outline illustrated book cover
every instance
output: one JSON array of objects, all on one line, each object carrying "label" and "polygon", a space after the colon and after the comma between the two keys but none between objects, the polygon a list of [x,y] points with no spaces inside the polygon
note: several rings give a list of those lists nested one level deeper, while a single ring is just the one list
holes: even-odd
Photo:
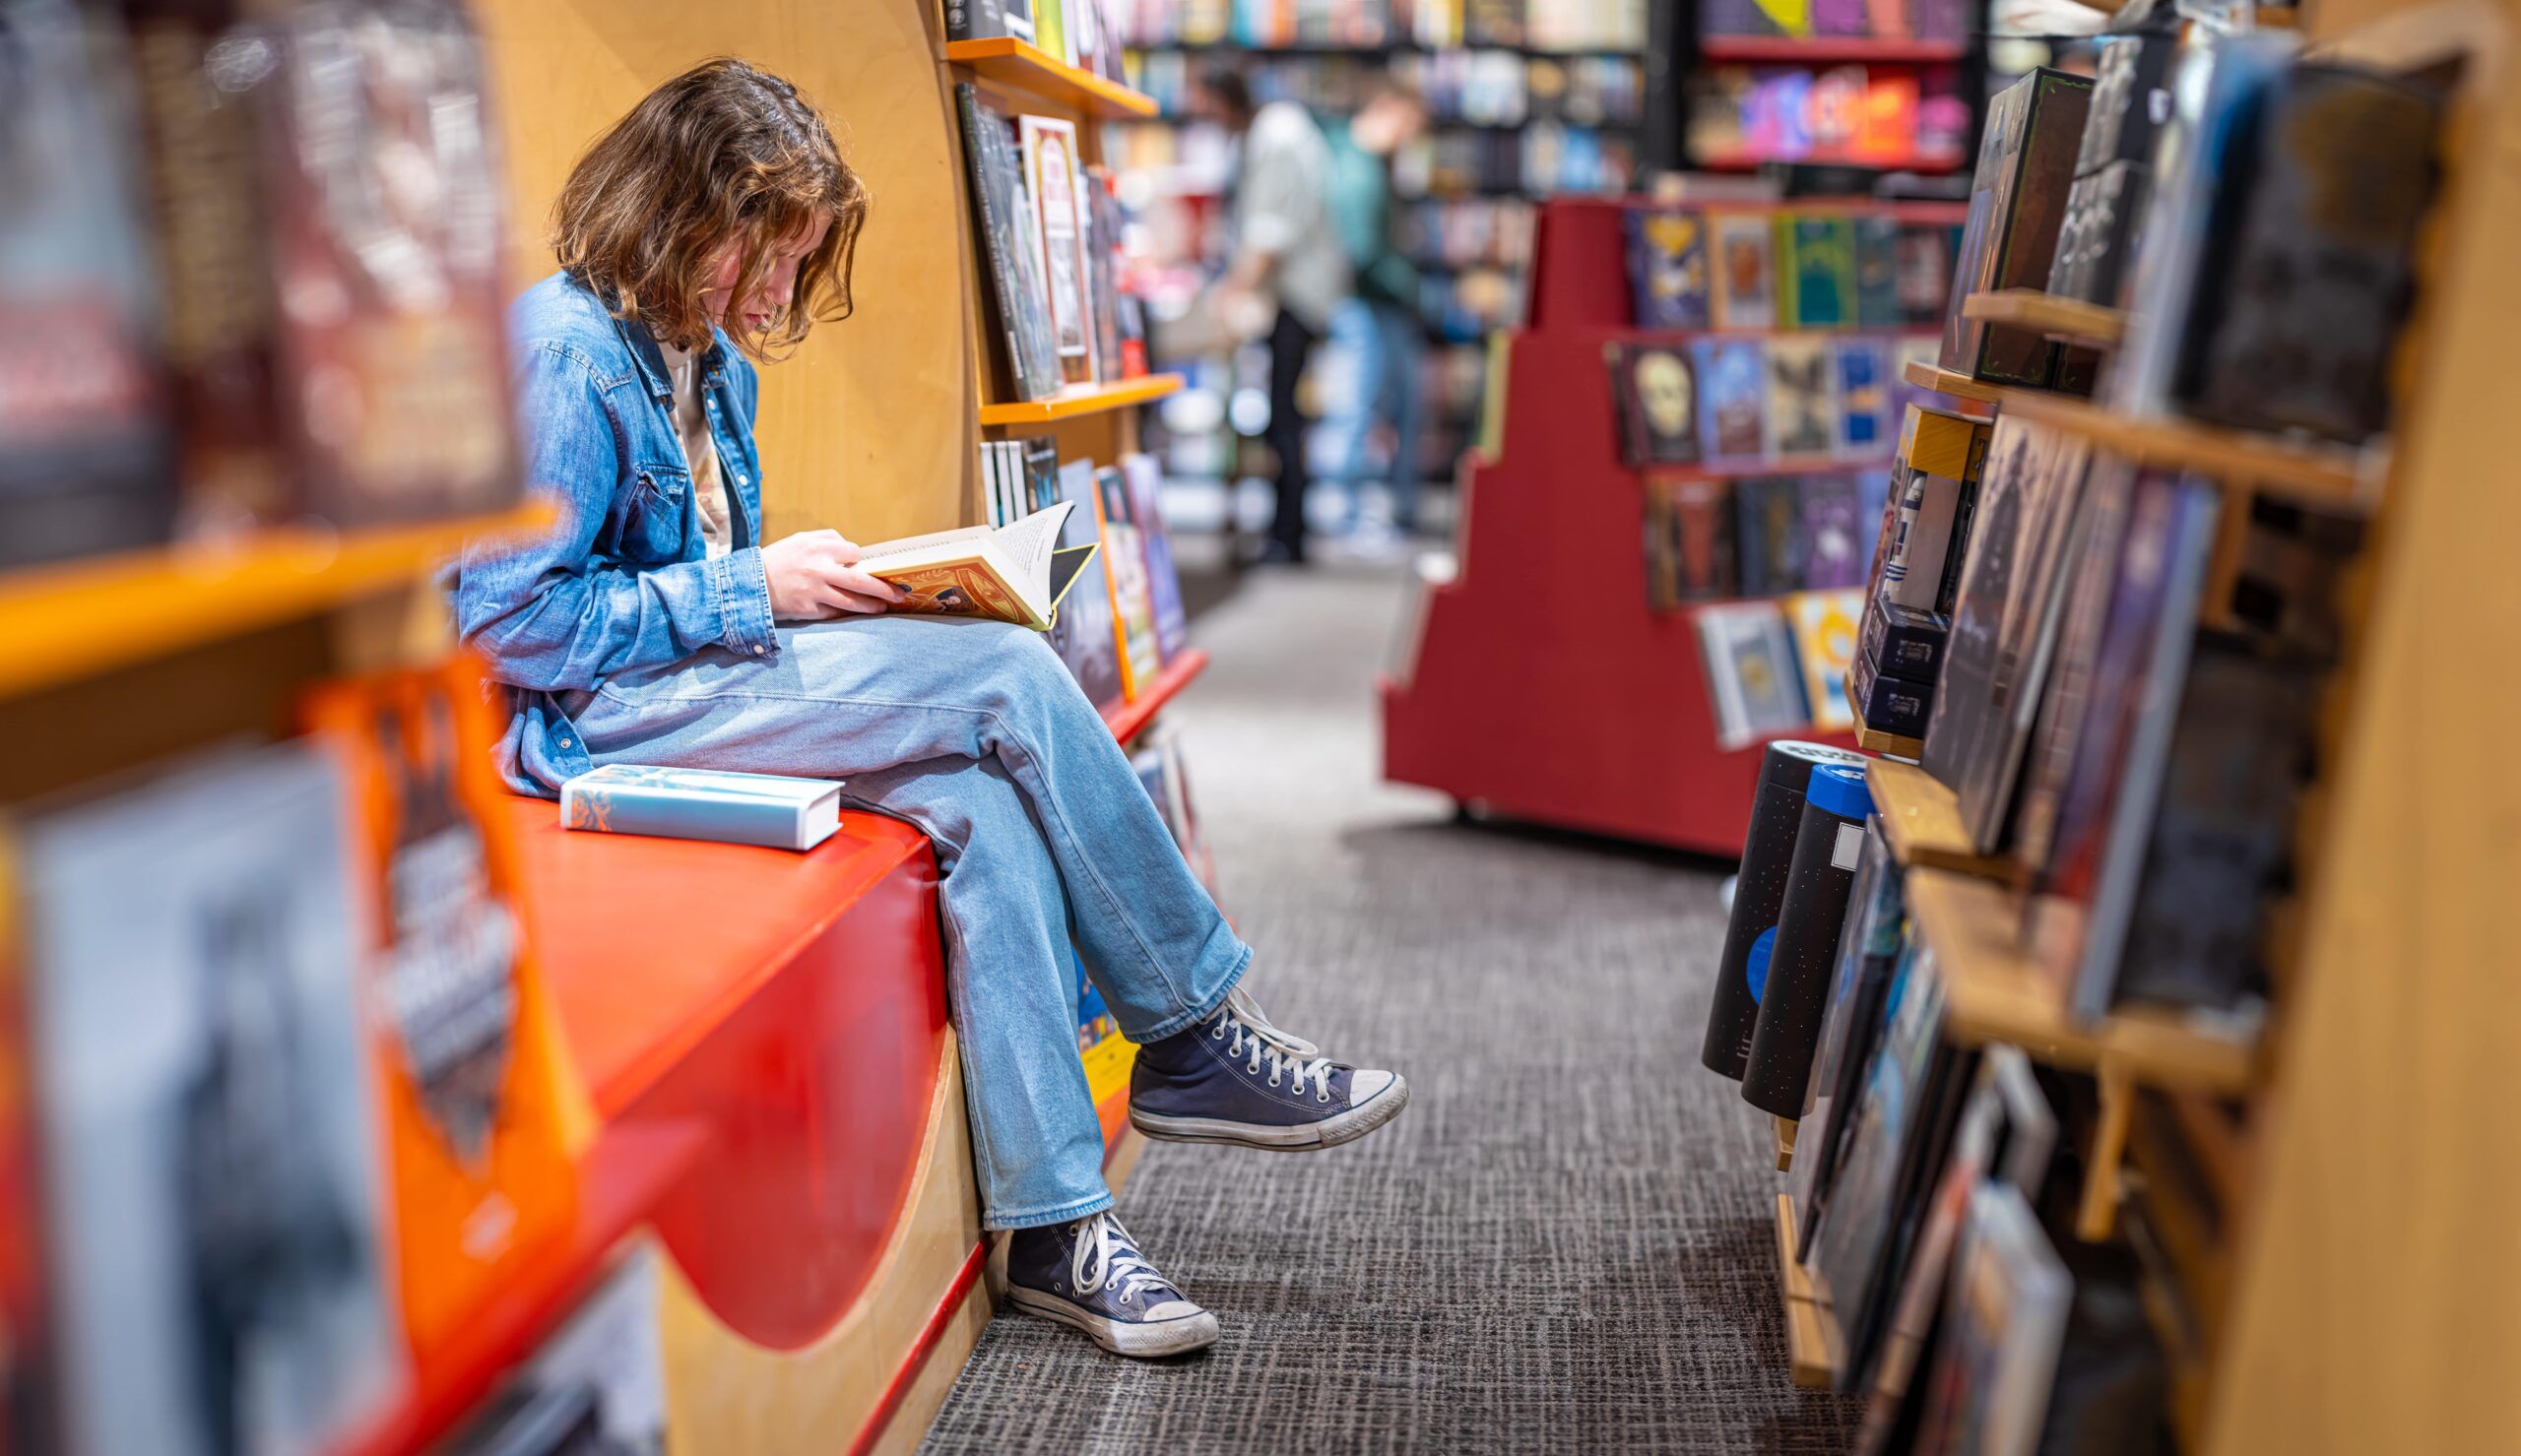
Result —
[{"label": "illustrated book cover", "polygon": [[1808,720],[1789,631],[1782,611],[1772,601],[1710,604],[1695,613],[1719,746],[1727,751],[1805,727]]},{"label": "illustrated book cover", "polygon": [[984,617],[1046,631],[1093,550],[1061,548],[1063,528],[1073,505],[1064,501],[1001,528],[974,526],[862,546],[860,568],[902,589],[907,599],[887,609],[898,612]]},{"label": "illustrated book cover", "polygon": [[1620,422],[1623,459],[1632,467],[1696,464],[1701,456],[1698,422],[1698,386],[1692,354],[1687,348],[1613,343],[1604,347]]},{"label": "illustrated book cover", "polygon": [[1839,425],[1833,353],[1829,340],[1808,336],[1780,336],[1770,341],[1766,352],[1769,373],[1768,451],[1770,457],[1790,460],[1833,456],[1838,445]]},{"label": "illustrated book cover", "polygon": [[1706,221],[1697,213],[1683,210],[1637,208],[1624,212],[1635,324],[1645,330],[1702,330],[1709,326],[1711,299]]},{"label": "illustrated book cover", "polygon": [[1757,461],[1766,453],[1768,441],[1767,413],[1769,389],[1765,348],[1756,340],[1710,339],[1697,342],[1693,347],[1697,369],[1703,457],[1712,462]]}]

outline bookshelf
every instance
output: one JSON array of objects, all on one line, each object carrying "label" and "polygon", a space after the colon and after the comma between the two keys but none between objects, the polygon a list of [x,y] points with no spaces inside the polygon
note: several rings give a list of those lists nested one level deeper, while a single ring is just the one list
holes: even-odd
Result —
[{"label": "bookshelf", "polygon": [[2113,347],[2125,336],[2126,316],[2121,310],[2026,287],[1972,293],[1962,302],[1965,317],[2037,330],[2051,338],[2105,348]]},{"label": "bookshelf", "polygon": [[2090,1022],[2079,1022],[2066,1010],[2054,985],[2021,943],[2022,908],[2009,889],[1981,878],[1947,870],[1914,869],[1907,877],[1909,912],[1925,943],[1933,949],[1948,997],[1946,1034],[1964,1045],[1997,1041],[2019,1046],[2036,1059],[2080,1072],[2118,1068],[2142,1086],[2230,1094],[2243,1093],[2254,1085],[2256,1042],[2215,1031],[2180,1013],[2147,1008],[2123,1009]]},{"label": "bookshelf", "polygon": [[1981,382],[1967,375],[1920,360],[1910,360],[1904,366],[1904,376],[1911,385],[1959,399],[1983,404],[1997,404],[2035,392],[2025,388]]},{"label": "bookshelf", "polygon": [[0,575],[0,637],[13,645],[0,660],[0,696],[21,695],[412,587],[469,541],[521,538],[548,528],[556,515],[548,503],[532,503],[501,515],[349,533],[300,528],[274,530],[229,542],[205,542],[82,560]]},{"label": "bookshelf", "polygon": [[1010,36],[946,42],[943,53],[948,64],[967,68],[972,74],[1026,93],[1085,116],[1106,119],[1152,118],[1160,112],[1157,100],[1121,83],[1067,64],[1030,43]]},{"label": "bookshelf", "polygon": [[2385,448],[2353,451],[2334,446],[2303,444],[2257,433],[2217,427],[2185,419],[2132,415],[2069,397],[2024,390],[2005,397],[2006,406],[2023,418],[2105,442],[2110,452],[2146,465],[2198,472],[2231,485],[2333,509],[2369,510],[2389,467]]}]

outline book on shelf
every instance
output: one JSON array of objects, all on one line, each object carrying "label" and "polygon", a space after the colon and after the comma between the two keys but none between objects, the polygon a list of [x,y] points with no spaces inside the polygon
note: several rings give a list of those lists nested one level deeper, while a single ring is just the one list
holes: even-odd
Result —
[{"label": "book on shelf", "polygon": [[1902,303],[1900,285],[1900,246],[1905,224],[1887,216],[1861,216],[1850,220],[1853,257],[1853,325],[1868,329],[1897,329],[1907,323]]},{"label": "book on shelf", "polygon": [[948,40],[966,40],[1006,37],[1032,42],[1036,35],[1032,0],[947,0],[945,11]]},{"label": "book on shelf", "polygon": [[972,195],[990,266],[994,314],[1003,348],[1001,361],[1014,398],[1034,401],[1055,396],[1064,386],[1063,369],[1048,311],[1037,233],[1030,222],[1023,169],[1005,118],[984,103],[972,82],[956,83]]},{"label": "book on shelf", "polygon": [[1800,583],[1808,591],[1861,587],[1871,544],[1862,534],[1859,482],[1843,475],[1811,475],[1798,480],[1799,536],[1803,545]]},{"label": "book on shelf", "polygon": [[361,898],[345,830],[346,777],[321,746],[304,742],[212,752],[116,791],[36,811],[15,825],[38,1119],[55,1418],[66,1449],[166,1453],[338,1449],[378,1420],[408,1380],[407,1342],[396,1316],[381,1113],[363,1022]]},{"label": "book on shelf", "polygon": [[1145,564],[1148,596],[1159,659],[1170,664],[1187,646],[1188,621],[1179,573],[1161,507],[1162,468],[1153,456],[1140,453],[1124,457],[1120,465],[1129,490],[1131,518],[1136,527]]},{"label": "book on shelf", "polygon": [[1917,1417],[1922,1393],[1911,1388],[1943,1310],[1951,1264],[1975,1190],[1992,1180],[2015,1188],[2036,1206],[2045,1182],[2058,1136],[2058,1118],[2020,1048],[1994,1044],[1985,1049],[1942,1167],[1936,1174],[1915,1240],[1903,1269],[1871,1368],[1858,1374],[1855,1383],[1868,1400],[1856,1449],[1863,1453],[1893,1450],[1893,1433]]},{"label": "book on shelf", "polygon": [[1847,673],[1854,661],[1862,596],[1850,589],[1792,593],[1781,601],[1792,629],[1812,728],[1821,731],[1846,731],[1854,727],[1845,688]]},{"label": "book on shelf", "polygon": [[1728,751],[1753,744],[1763,737],[1795,730],[1808,722],[1793,646],[1784,614],[1775,602],[1762,601],[1712,604],[1698,608],[1694,615],[1713,710],[1718,747]]},{"label": "book on shelf", "polygon": [[1774,235],[1767,218],[1750,214],[1716,214],[1711,227],[1714,289],[1713,317],[1716,327],[1738,330],[1768,329],[1777,324]]},{"label": "book on shelf", "polygon": [[1837,450],[1839,427],[1839,403],[1836,396],[1835,361],[1830,340],[1815,334],[1773,337],[1765,348],[1768,381],[1766,453],[1770,456],[1802,459],[1832,456]]},{"label": "book on shelf", "polygon": [[614,1263],[599,1287],[577,1302],[562,1325],[540,1342],[442,1449],[446,1456],[595,1456],[599,1453],[658,1452],[666,1449],[669,1408],[659,1308],[663,1298],[662,1254],[653,1238],[640,1238]]},{"label": "book on shelf", "polygon": [[1064,501],[1002,527],[974,526],[862,546],[859,567],[905,592],[905,600],[886,608],[894,612],[982,617],[1048,631],[1069,590],[1094,553],[1088,548],[1062,549],[1062,531],[1072,504]]},{"label": "book on shelf", "polygon": [[1695,601],[1729,599],[1738,593],[1730,482],[1718,477],[1648,475],[1645,482],[1649,605],[1665,612]]},{"label": "book on shelf", "polygon": [[1145,693],[1162,665],[1149,591],[1142,541],[1131,514],[1130,492],[1123,472],[1115,466],[1096,471],[1094,498],[1106,583],[1114,608],[1115,629],[1125,697],[1133,703]]},{"label": "book on shelf", "polygon": [[2046,285],[2049,294],[2108,305],[2119,304],[2121,281],[2148,196],[2154,148],[2172,101],[2167,86],[2178,40],[2169,34],[2142,33],[2105,38],[2098,44],[2094,89],[2075,162],[2075,177]]},{"label": "book on shelf", "polygon": [[1026,114],[1018,117],[1024,182],[1044,267],[1043,287],[1053,344],[1064,382],[1093,382],[1095,334],[1086,208],[1073,122]]},{"label": "book on shelf", "polygon": [[2385,431],[2391,419],[2390,366],[2417,288],[2417,243],[2434,195],[2445,99],[2432,84],[2337,65],[2301,63],[2283,71],[2235,119],[2211,219],[2169,395],[2185,412],[2233,428],[2300,434],[2356,446]]},{"label": "book on shelf", "polygon": [[1894,417],[1891,413],[1891,349],[1882,339],[1862,338],[1838,341],[1832,346],[1838,426],[1833,452],[1843,459],[1877,460],[1889,455],[1893,444]]},{"label": "book on shelf", "polygon": [[[1118,620],[1112,597],[1098,570],[1084,588],[1067,592],[1047,637],[1090,701],[1101,709],[1126,700],[1119,655]],[[1057,475],[1063,503],[1070,508],[1060,517],[1057,555],[1083,560],[1076,552],[1088,548],[1097,553],[1104,548],[1097,522],[1095,463],[1081,459],[1062,462]]]},{"label": "book on shelf", "polygon": [[1854,325],[1857,312],[1857,279],[1854,224],[1848,218],[1787,214],[1780,214],[1776,222],[1778,287],[1778,321],[1780,326],[1833,329]]},{"label": "book on shelf", "polygon": [[1855,1099],[1884,1024],[1886,994],[1904,945],[1905,885],[1877,813],[1868,819],[1828,992],[1821,1011],[1821,1031],[1806,1091],[1786,1191],[1796,1217],[1796,1243],[1789,1253],[1800,1265],[1808,1256],[1813,1233],[1824,1217],[1845,1143]]},{"label": "book on shelf", "polygon": [[127,55],[114,29],[71,5],[41,5],[12,13],[10,28],[12,94],[0,121],[0,156],[9,171],[9,207],[0,210],[0,355],[11,372],[40,368],[42,377],[0,388],[0,569],[159,544],[171,534],[175,515],[175,449],[155,314],[151,241],[135,203],[145,162],[124,97],[131,80]]},{"label": "book on shelf", "polygon": [[1058,62],[1072,66],[1075,59],[1067,29],[1065,11],[1068,0],[1034,0],[1035,44]]},{"label": "book on shelf", "polygon": [[1700,411],[1703,457],[1710,462],[1738,462],[1759,460],[1768,448],[1767,416],[1769,388],[1766,352],[1757,339],[1702,339],[1693,344]]},{"label": "book on shelf", "polygon": [[799,851],[811,850],[838,830],[840,781],[679,767],[608,764],[569,779],[561,786],[559,819],[566,830],[701,840]]},{"label": "book on shelf", "polygon": [[1800,480],[1793,476],[1758,476],[1734,481],[1735,525],[1739,586],[1744,596],[1769,598],[1803,588],[1808,543],[1804,536]]},{"label": "book on shelf", "polygon": [[1936,1355],[1915,1449],[1922,1451],[2031,1451],[2036,1448],[2073,1297],[2073,1281],[2022,1191],[2008,1183],[1986,1182],[1972,1190],[1955,1258],[1941,1346]]},{"label": "book on shelf", "polygon": [[[1977,854],[1995,853],[2007,837],[2021,763],[2046,673],[2085,507],[2093,448],[2089,439],[2005,415],[1996,421],[1979,484],[1922,760],[1927,771],[1953,789],[1965,830]],[[2124,488],[2125,461],[2109,456],[2101,469],[2114,475],[2101,489]]]},{"label": "book on shelf", "polygon": [[2116,960],[2114,927],[2096,937],[2094,927],[2123,923],[2130,863],[2141,850],[2132,809],[2159,772],[2177,708],[2220,512],[2218,491],[2208,483],[2150,469],[2138,474],[2130,492],[2122,539],[2114,551],[2107,607],[2090,648],[2076,638],[2061,680],[2074,695],[2056,705],[2049,731],[2025,790],[2023,818],[2034,834],[2018,847],[2038,896],[2029,904],[2027,926],[2034,959],[2079,1015],[2097,1016],[2109,1007]]},{"label": "book on shelf", "polygon": [[1684,209],[1635,208],[1624,212],[1634,321],[1642,330],[1704,330],[1710,323],[1710,287],[1707,223],[1700,214]]},{"label": "book on shelf", "polygon": [[1619,421],[1623,460],[1632,467],[1697,464],[1701,456],[1698,420],[1698,381],[1693,355],[1686,346],[1668,347],[1616,343],[1603,346]]},{"label": "book on shelf", "polygon": [[1851,1388],[1868,1365],[1893,1278],[1904,1263],[1933,1171],[1941,1166],[1957,1112],[1974,1069],[1976,1053],[1950,1045],[1939,1036],[1946,998],[1933,954],[1911,939],[1899,961],[1886,995],[1886,1024],[1853,1099],[1845,1146],[1829,1203],[1812,1240],[1809,1266],[1817,1291],[1832,1306],[1835,1341],[1829,1354],[1842,1388]]},{"label": "book on shelf", "polygon": [[345,774],[353,861],[368,911],[361,922],[372,1062],[379,1070],[390,1134],[399,1278],[405,1327],[422,1360],[460,1338],[491,1292],[566,1234],[580,1196],[568,1136],[559,1029],[523,929],[520,875],[507,788],[495,765],[504,721],[483,663],[464,653],[434,666],[367,673],[321,682],[300,698],[297,719]]},{"label": "book on shelf", "polygon": [[480,120],[489,109],[488,58],[483,39],[460,7],[400,7],[350,14],[315,7],[291,9],[262,32],[279,60],[262,81],[269,266],[277,282],[282,419],[293,461],[298,509],[341,527],[499,512],[520,502],[523,488],[506,348],[508,228],[498,151]]},{"label": "book on shelf", "polygon": [[1939,358],[1943,367],[1980,380],[2044,387],[2053,383],[2058,348],[2038,330],[1970,317],[1963,309],[1970,294],[2044,285],[2054,260],[2093,85],[2090,79],[2043,67],[2033,70],[1989,101]]}]

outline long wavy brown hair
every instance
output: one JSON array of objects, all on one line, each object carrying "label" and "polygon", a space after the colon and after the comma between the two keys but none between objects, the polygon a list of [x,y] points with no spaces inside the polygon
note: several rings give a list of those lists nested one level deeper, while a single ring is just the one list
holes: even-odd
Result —
[{"label": "long wavy brown hair", "polygon": [[553,241],[560,263],[623,317],[642,323],[659,339],[689,351],[707,347],[713,323],[701,301],[711,274],[732,245],[741,260],[731,298],[743,301],[766,271],[776,242],[801,236],[826,216],[831,225],[822,243],[799,265],[792,302],[757,335],[729,319],[729,334],[747,354],[767,362],[795,348],[815,321],[837,322],[851,312],[850,273],[869,199],[859,175],[842,159],[824,117],[791,83],[735,58],[713,58],[660,86],[593,145],[575,165],[555,204]]}]

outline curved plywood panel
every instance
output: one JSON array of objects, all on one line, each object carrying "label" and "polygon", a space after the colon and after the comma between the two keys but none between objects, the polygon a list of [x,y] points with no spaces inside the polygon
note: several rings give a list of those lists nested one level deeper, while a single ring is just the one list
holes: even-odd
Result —
[{"label": "curved plywood panel", "polygon": [[[906,1197],[862,1297],[823,1336],[803,1350],[767,1349],[722,1322],[714,1307],[681,1273],[668,1270],[662,1322],[674,1451],[771,1455],[809,1450],[842,1451],[883,1404],[907,1356],[949,1293],[981,1237],[956,1043],[948,1031],[937,1053],[924,1144]],[[975,1289],[928,1355],[931,1369],[957,1370],[984,1323],[991,1297]],[[907,1433],[923,1429],[940,1388],[929,1399],[898,1400],[893,1417]]]},{"label": "curved plywood panel", "polygon": [[826,525],[864,541],[960,525],[977,433],[968,297],[969,244],[935,6],[922,0],[709,0],[702,4],[614,0],[476,0],[488,38],[508,160],[519,285],[554,267],[547,239],[549,205],[582,148],[657,84],[710,55],[735,54],[790,78],[831,116],[846,158],[864,175],[873,199],[855,272],[856,313],[847,323],[819,328],[793,358],[763,369],[761,431],[769,537]]}]

